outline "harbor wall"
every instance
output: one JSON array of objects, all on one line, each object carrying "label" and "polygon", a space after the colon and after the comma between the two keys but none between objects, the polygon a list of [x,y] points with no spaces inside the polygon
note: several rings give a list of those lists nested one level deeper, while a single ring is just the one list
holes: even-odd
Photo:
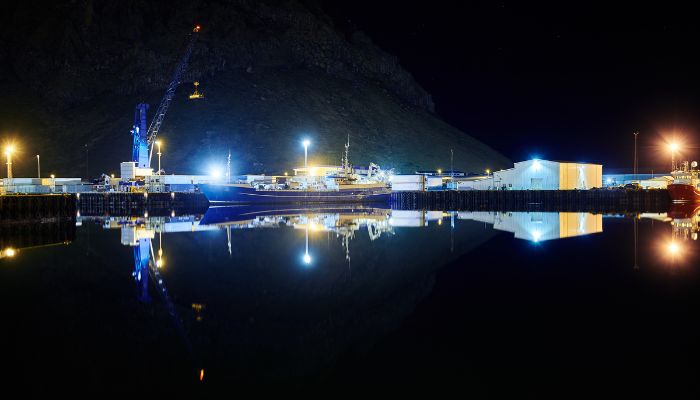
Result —
[{"label": "harbor wall", "polygon": [[452,211],[520,211],[587,212],[666,212],[672,202],[667,191],[658,189],[646,190],[618,190],[597,189],[593,190],[491,190],[391,192],[391,209],[407,210],[424,209]]},{"label": "harbor wall", "polygon": [[178,215],[187,214],[196,214],[203,213],[207,210],[209,203],[205,196],[201,193],[140,193],[118,192],[92,192],[88,193],[81,193],[77,198],[77,207],[82,216],[95,216],[112,215],[117,216],[142,215],[146,212],[153,216],[159,216],[170,215],[174,210]]},{"label": "harbor wall", "polygon": [[38,194],[36,195],[0,195],[0,223],[4,224],[15,223],[43,223],[62,220],[75,220],[76,211],[75,194]]}]

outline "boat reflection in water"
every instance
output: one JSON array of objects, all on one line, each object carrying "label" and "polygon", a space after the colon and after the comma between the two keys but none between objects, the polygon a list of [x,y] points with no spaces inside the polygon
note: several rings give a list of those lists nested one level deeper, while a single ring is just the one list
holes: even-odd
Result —
[{"label": "boat reflection in water", "polygon": [[394,234],[390,221],[391,210],[386,208],[366,207],[360,204],[346,206],[329,204],[322,205],[291,205],[287,207],[253,206],[246,205],[210,208],[202,219],[201,225],[211,227],[216,227],[226,229],[229,255],[232,251],[231,236],[231,229],[293,228],[305,230],[306,243],[305,252],[302,259],[305,264],[311,264],[312,260],[308,247],[308,238],[309,232],[334,232],[337,238],[341,238],[346,260],[350,262],[350,241],[354,238],[357,231],[365,229],[371,241],[378,239],[382,234]]},{"label": "boat reflection in water", "polygon": [[[393,210],[353,204],[280,207],[258,207],[248,206],[212,207],[202,216],[78,217],[78,224],[96,223],[105,229],[121,229],[121,235],[94,234],[95,227],[83,227],[83,239],[91,230],[94,237],[121,244],[111,267],[129,284],[128,271],[123,265],[133,263],[133,278],[137,285],[135,296],[127,285],[126,295],[149,315],[169,317],[145,323],[130,307],[118,323],[128,323],[129,332],[142,328],[147,333],[176,331],[189,356],[176,367],[192,380],[226,384],[230,376],[238,376],[242,382],[287,382],[291,379],[309,379],[333,366],[357,349],[369,349],[396,330],[434,290],[437,271],[450,264],[467,273],[490,274],[491,257],[480,252],[479,247],[502,232],[499,239],[510,245],[514,238],[535,242],[578,237],[603,232],[603,215],[586,213],[486,212],[411,210]],[[674,209],[666,215],[647,216],[664,222],[664,235],[671,224],[679,229],[679,237],[697,237],[698,210]],[[160,354],[149,354],[156,363]]]},{"label": "boat reflection in water", "polygon": [[674,204],[668,214],[672,228],[673,236],[676,240],[688,239],[697,240],[700,229],[700,205],[696,204]]}]

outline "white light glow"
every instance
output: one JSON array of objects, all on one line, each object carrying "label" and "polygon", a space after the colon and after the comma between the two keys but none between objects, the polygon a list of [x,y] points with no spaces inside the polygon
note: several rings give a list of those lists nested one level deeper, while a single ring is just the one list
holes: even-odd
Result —
[{"label": "white light glow", "polygon": [[212,167],[210,170],[210,176],[215,179],[220,179],[222,176],[222,172],[220,168],[218,167]]},{"label": "white light glow", "polygon": [[304,255],[303,258],[304,263],[308,265],[309,264],[310,264],[312,260],[310,255],[308,253]]}]

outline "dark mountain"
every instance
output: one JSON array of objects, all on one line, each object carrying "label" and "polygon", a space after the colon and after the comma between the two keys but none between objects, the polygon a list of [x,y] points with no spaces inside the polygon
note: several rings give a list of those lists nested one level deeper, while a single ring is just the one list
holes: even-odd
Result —
[{"label": "dark mountain", "polygon": [[[450,148],[454,148],[454,167],[471,171],[508,166],[508,159],[436,117],[430,95],[400,65],[397,58],[382,51],[363,32],[340,32],[317,5],[295,1],[111,1],[59,1],[47,6],[30,1],[0,6],[0,135],[14,139],[22,151],[15,157],[15,176],[35,174],[34,154],[42,154],[42,172],[84,176],[88,159],[90,174],[118,172],[118,162],[130,160],[134,104],[147,101],[154,112],[194,24],[203,26],[187,72],[161,130],[164,169],[174,173],[205,173],[211,164],[223,164],[229,148],[234,162],[234,172],[280,172],[304,162],[300,139],[308,136],[313,143],[309,151],[310,162],[338,164],[348,134],[352,144],[350,158],[356,165],[374,161],[386,167],[409,173],[418,168],[449,168]],[[206,98],[194,101],[186,99],[196,79]]]}]

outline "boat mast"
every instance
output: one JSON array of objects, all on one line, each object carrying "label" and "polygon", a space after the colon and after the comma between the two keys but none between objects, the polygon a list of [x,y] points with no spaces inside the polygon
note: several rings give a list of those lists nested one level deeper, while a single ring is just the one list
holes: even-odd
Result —
[{"label": "boat mast", "polygon": [[229,150],[227,160],[227,183],[231,183],[231,157],[230,148]]},{"label": "boat mast", "polygon": [[345,145],[345,150],[344,159],[342,160],[343,168],[346,174],[347,173],[351,173],[350,169],[348,156],[350,143],[349,140],[349,133],[348,136],[347,141]]}]

